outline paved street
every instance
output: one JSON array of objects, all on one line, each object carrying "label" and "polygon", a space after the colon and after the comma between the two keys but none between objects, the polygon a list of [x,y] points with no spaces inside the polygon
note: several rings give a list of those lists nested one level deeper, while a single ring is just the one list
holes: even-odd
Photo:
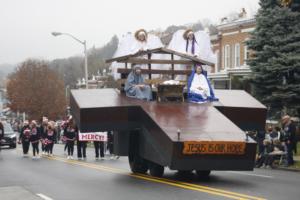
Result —
[{"label": "paved street", "polygon": [[94,161],[94,154],[93,149],[88,149],[88,161],[66,160],[61,145],[54,146],[54,156],[50,158],[42,158],[38,160],[33,160],[30,158],[23,158],[20,148],[16,150],[6,149],[2,150],[0,154],[0,200],[21,199],[33,200],[37,199],[58,200],[93,199],[118,199],[127,200],[135,199],[152,200],[162,199],[166,200],[199,199],[211,200],[216,199],[268,199],[281,200],[285,199],[294,200],[299,199],[299,187],[300,173],[287,171],[264,169],[257,169],[253,172],[213,172],[209,180],[197,180],[195,174],[185,178],[181,177],[173,171],[166,170],[164,177],[160,179],[148,176],[131,174],[126,157],[121,158],[118,160],[104,160]]}]

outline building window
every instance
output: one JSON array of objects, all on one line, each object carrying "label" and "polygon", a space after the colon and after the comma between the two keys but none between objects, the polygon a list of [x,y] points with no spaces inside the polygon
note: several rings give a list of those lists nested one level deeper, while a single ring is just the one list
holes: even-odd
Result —
[{"label": "building window", "polygon": [[225,45],[224,50],[224,65],[225,69],[229,68],[230,64],[230,45]]},{"label": "building window", "polygon": [[235,56],[234,61],[235,61],[234,65],[235,67],[239,67],[240,65],[240,45],[241,44],[237,43],[235,45]]},{"label": "building window", "polygon": [[249,53],[248,48],[245,44],[244,49],[244,65],[248,64],[246,62],[249,57]]}]

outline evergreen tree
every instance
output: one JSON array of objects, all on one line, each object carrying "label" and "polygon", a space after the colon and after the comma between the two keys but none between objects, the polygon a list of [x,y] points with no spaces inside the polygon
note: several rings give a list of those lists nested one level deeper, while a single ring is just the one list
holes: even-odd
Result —
[{"label": "evergreen tree", "polygon": [[253,73],[252,80],[254,87],[254,95],[268,106],[270,116],[278,117],[282,114],[300,115],[300,7],[299,0],[261,0],[260,3],[261,8],[260,8],[256,17],[256,28],[253,32],[251,38],[247,43],[250,50],[253,50],[253,55],[248,61]]}]

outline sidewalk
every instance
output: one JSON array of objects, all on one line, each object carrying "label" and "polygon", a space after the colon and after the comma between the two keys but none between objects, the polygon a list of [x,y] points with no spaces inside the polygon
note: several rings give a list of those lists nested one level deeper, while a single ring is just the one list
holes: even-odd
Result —
[{"label": "sidewalk", "polygon": [[298,152],[298,155],[294,156],[294,158],[295,164],[291,166],[288,167],[280,166],[276,169],[285,170],[292,171],[296,171],[300,172],[300,156]]}]

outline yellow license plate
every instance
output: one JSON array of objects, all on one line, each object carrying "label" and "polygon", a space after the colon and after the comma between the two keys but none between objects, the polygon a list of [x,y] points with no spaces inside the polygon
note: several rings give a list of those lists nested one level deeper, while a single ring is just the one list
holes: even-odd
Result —
[{"label": "yellow license plate", "polygon": [[191,155],[194,154],[218,154],[237,155],[242,155],[245,153],[246,143],[242,142],[236,142],[212,141],[214,142],[208,141],[186,141],[188,142],[184,142],[183,154]]}]

